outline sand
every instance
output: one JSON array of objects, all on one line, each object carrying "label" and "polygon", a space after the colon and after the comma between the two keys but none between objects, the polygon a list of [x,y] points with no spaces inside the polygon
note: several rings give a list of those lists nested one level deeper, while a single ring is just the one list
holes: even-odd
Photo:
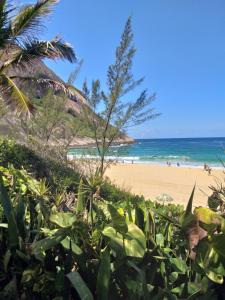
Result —
[{"label": "sand", "polygon": [[202,169],[198,168],[165,166],[138,164],[118,164],[110,166],[105,175],[109,177],[112,182],[126,190],[139,195],[144,195],[146,199],[154,200],[156,196],[160,195],[163,193],[169,194],[174,199],[173,203],[181,204],[186,206],[188,200],[194,185],[196,182],[196,187],[193,205],[196,206],[207,206],[207,197],[212,193],[208,186],[213,185],[215,186],[219,183],[224,182],[225,176],[222,170],[212,170],[212,174],[210,175]]}]

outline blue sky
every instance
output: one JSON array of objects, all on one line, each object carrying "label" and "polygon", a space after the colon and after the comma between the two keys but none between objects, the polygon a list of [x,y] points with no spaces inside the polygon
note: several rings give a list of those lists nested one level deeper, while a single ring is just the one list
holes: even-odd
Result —
[{"label": "blue sky", "polygon": [[[76,83],[77,88],[81,88],[84,78],[90,80],[97,78],[104,82],[108,65],[113,61],[115,48],[118,44],[126,19],[131,15],[135,37],[135,45],[137,49],[133,70],[136,79],[145,75],[143,89],[148,88],[150,93],[156,92],[157,96],[154,105],[156,111],[162,113],[159,118],[130,130],[129,134],[137,138],[190,137],[225,136],[225,124],[224,120],[225,108],[225,0],[219,0],[100,0],[61,0],[59,4],[55,7],[55,11],[46,24],[47,28],[42,38],[51,38],[57,34],[61,35],[74,46],[77,56],[84,59],[84,64]],[[58,75],[67,80],[69,73],[76,67],[65,62],[46,62]],[[31,1],[17,0],[17,3],[26,3]]]}]

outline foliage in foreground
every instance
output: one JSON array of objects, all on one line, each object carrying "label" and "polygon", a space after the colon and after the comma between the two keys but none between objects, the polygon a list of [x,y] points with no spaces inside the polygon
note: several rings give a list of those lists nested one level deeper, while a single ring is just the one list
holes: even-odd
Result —
[{"label": "foliage in foreground", "polygon": [[[130,196],[126,193],[121,193],[122,200],[113,187],[105,186],[101,195],[105,197],[111,194],[111,202],[115,196],[116,203],[111,204],[101,197],[96,196],[92,202],[93,192],[85,179],[81,180],[75,198],[70,206],[65,205],[64,198],[54,191],[43,178],[35,179],[33,174],[26,172],[18,163],[16,169],[11,165],[3,165],[3,152],[1,152],[0,187],[0,299],[153,299],[223,299],[225,268],[224,248],[225,238],[224,215],[207,208],[196,208],[192,214],[192,207],[193,192],[190,198],[188,207],[185,212],[180,206],[170,205],[166,206]],[[29,168],[29,172],[34,171],[35,165]]]}]

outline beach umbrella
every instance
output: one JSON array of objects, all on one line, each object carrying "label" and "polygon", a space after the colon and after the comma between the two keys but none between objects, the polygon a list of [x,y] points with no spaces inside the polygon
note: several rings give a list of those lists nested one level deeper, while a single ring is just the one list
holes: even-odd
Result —
[{"label": "beach umbrella", "polygon": [[160,194],[160,195],[156,197],[156,200],[162,202],[172,202],[173,200],[173,199],[169,194],[163,193],[164,194]]}]

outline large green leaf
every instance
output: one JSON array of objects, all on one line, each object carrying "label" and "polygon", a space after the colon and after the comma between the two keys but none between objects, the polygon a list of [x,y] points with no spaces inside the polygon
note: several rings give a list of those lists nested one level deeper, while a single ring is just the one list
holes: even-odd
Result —
[{"label": "large green leaf", "polygon": [[101,259],[98,273],[97,282],[97,299],[102,300],[107,300],[108,298],[109,287],[110,275],[110,252],[108,248],[106,248],[103,252],[101,256]]},{"label": "large green leaf", "polygon": [[185,274],[188,269],[187,265],[185,261],[179,258],[170,258],[170,261],[171,265],[176,272],[180,273]]},{"label": "large green leaf", "polygon": [[139,227],[132,223],[129,223],[128,226],[128,231],[126,235],[125,236],[124,244],[125,246],[125,251],[128,256],[139,257],[143,257],[145,253],[146,247],[146,241],[145,236],[143,232]]},{"label": "large green leaf", "polygon": [[77,202],[76,209],[76,213],[79,214],[83,213],[85,208],[85,192],[83,186],[83,181],[81,177],[78,189]]},{"label": "large green leaf", "polygon": [[70,273],[66,275],[70,281],[72,285],[76,290],[79,295],[81,300],[94,300],[94,299],[88,287],[78,272],[70,272]]},{"label": "large green leaf", "polygon": [[153,212],[148,209],[146,213],[146,223],[145,227],[146,237],[149,239],[151,235],[155,236],[155,222]]},{"label": "large green leaf", "polygon": [[38,259],[42,261],[44,259],[45,255],[45,251],[55,246],[61,242],[67,236],[68,232],[63,228],[64,229],[60,229],[53,235],[44,239],[40,240],[36,242],[32,245],[32,255],[33,253],[36,257]]},{"label": "large green leaf", "polygon": [[218,214],[216,213],[212,210],[208,208],[204,207],[197,207],[196,209],[195,207],[194,213],[196,217],[198,220],[199,221],[205,224],[210,225],[212,224],[219,225],[221,224],[222,217]]},{"label": "large green leaf", "polygon": [[143,210],[139,207],[136,207],[135,210],[135,224],[142,230],[144,230],[144,214]]},{"label": "large green leaf", "polygon": [[107,236],[108,237],[119,246],[123,248],[124,248],[126,256],[139,257],[143,257],[145,253],[146,247],[146,241],[145,236],[141,229],[139,227],[132,223],[128,223],[128,233],[123,236],[119,233],[112,227],[106,227],[103,231],[103,235]]},{"label": "large green leaf", "polygon": [[16,208],[16,220],[18,228],[20,235],[24,240],[26,235],[25,220],[25,214],[26,208],[24,204],[24,202],[21,197],[19,201],[19,202]]},{"label": "large green leaf", "polygon": [[109,238],[118,245],[123,248],[123,237],[120,233],[116,232],[116,231],[113,227],[109,226],[107,227],[105,227],[102,233],[103,233],[103,235]]},{"label": "large green leaf", "polygon": [[17,226],[14,214],[14,212],[12,211],[9,217],[8,224],[8,235],[9,245],[10,249],[14,249],[18,247],[19,243],[19,235]]},{"label": "large green leaf", "polygon": [[163,234],[159,233],[157,234],[156,235],[156,244],[160,247],[164,247],[165,239]]},{"label": "large green leaf", "polygon": [[220,274],[218,274],[210,270],[209,269],[206,273],[209,279],[214,282],[218,284],[223,284],[224,280],[223,278],[224,276]]},{"label": "large green leaf", "polygon": [[211,242],[213,247],[216,251],[218,253],[225,258],[225,234],[223,233],[224,234],[219,234],[215,235],[211,238]]},{"label": "large green leaf", "polygon": [[107,206],[111,216],[112,220],[113,226],[117,232],[123,234],[127,233],[128,229],[128,227],[126,221],[125,216],[122,216],[112,205],[108,204]]},{"label": "large green leaf", "polygon": [[50,216],[50,221],[63,228],[72,226],[73,224],[76,220],[76,215],[74,213],[66,212],[59,212]]}]

